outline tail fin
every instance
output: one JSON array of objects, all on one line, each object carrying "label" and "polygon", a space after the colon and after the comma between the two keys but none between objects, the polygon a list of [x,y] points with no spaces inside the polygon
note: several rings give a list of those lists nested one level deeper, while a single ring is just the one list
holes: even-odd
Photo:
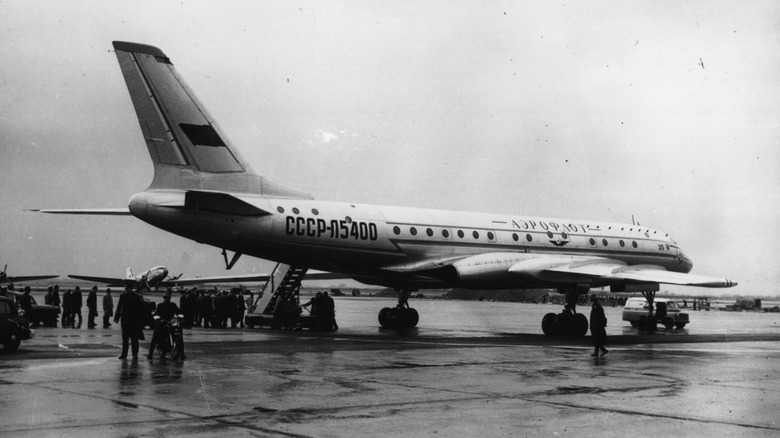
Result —
[{"label": "tail fin", "polygon": [[170,59],[158,48],[146,45],[114,41],[113,45],[141,127],[156,172],[150,189],[191,189],[225,191],[284,197],[307,198],[311,196],[271,181],[259,175],[241,155],[177,73]]},{"label": "tail fin", "polygon": [[129,266],[126,270],[126,275],[125,279],[128,280],[135,280],[135,278],[130,267]]}]

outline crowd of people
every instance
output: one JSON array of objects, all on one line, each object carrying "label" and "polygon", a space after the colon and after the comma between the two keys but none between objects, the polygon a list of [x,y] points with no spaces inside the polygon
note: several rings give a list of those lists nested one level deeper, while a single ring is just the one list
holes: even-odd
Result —
[{"label": "crowd of people", "polygon": [[[242,288],[230,291],[192,288],[178,290],[179,295],[177,313],[182,315],[182,323],[185,328],[199,327],[206,328],[245,328],[244,317],[254,304],[255,294]],[[99,290],[97,286],[92,287],[85,301],[80,286],[66,290],[61,295],[59,285],[48,286],[44,299],[45,304],[62,308],[60,321],[63,328],[81,328],[83,321],[83,308],[86,303],[87,328],[97,328],[98,304],[102,302],[102,328],[110,328],[112,316],[115,324],[121,319],[118,303],[115,311],[114,297],[110,288],[106,288],[102,298],[98,297]],[[337,330],[333,299],[325,292],[319,292],[301,307],[296,296],[278,296],[272,311],[278,327],[289,328],[294,327],[298,317],[306,307],[311,315],[317,318],[316,329],[327,331]],[[139,296],[144,304],[139,312],[139,317],[146,326],[156,306],[150,301],[144,299],[140,291],[129,287],[126,292],[132,290]],[[26,299],[22,296],[19,303],[22,308],[34,301]],[[172,294],[173,290],[169,287],[165,293]],[[29,296],[29,286],[27,289],[25,296]]]}]

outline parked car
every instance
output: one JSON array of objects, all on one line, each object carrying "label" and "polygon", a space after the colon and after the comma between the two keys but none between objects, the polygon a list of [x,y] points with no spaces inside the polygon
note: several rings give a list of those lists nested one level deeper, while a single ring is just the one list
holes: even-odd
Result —
[{"label": "parked car", "polygon": [[4,346],[5,350],[11,352],[17,350],[22,340],[29,340],[32,336],[32,332],[29,327],[29,323],[23,316],[19,314],[14,298],[7,296],[0,296],[0,342]]},{"label": "parked car", "polygon": [[[60,308],[57,306],[37,303],[34,297],[31,296],[32,304],[31,312],[26,312],[24,316],[27,321],[34,326],[41,324],[50,327],[56,327],[58,322],[60,312]],[[19,307],[19,298],[23,293],[15,292],[11,292],[15,297],[17,307]]]},{"label": "parked car", "polygon": [[654,303],[654,311],[651,316],[649,304],[645,298],[629,298],[626,302],[622,314],[622,319],[629,322],[634,327],[642,327],[655,328],[658,323],[663,324],[666,328],[670,329],[674,327],[680,329],[690,322],[688,313],[683,312],[679,306],[674,300],[666,298],[655,298]]}]

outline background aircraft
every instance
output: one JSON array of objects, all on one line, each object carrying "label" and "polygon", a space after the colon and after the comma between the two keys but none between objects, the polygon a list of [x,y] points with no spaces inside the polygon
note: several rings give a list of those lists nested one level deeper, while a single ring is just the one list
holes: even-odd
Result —
[{"label": "background aircraft", "polygon": [[59,275],[46,275],[24,276],[8,276],[6,273],[7,267],[7,263],[1,273],[0,271],[0,284],[5,283],[11,283],[27,281],[39,280],[44,279],[57,278]]},{"label": "background aircraft", "polygon": [[[68,275],[69,278],[105,284],[111,286],[130,286],[145,290],[161,287],[170,287],[209,284],[265,282],[270,278],[268,274],[230,276],[218,276],[187,278],[181,278],[183,274],[176,276],[168,276],[169,270],[164,266],[158,266],[149,269],[137,275],[133,275],[132,269],[128,266],[125,278],[76,275]],[[343,278],[343,276],[335,276],[325,273],[309,273],[308,279],[320,279]]]}]

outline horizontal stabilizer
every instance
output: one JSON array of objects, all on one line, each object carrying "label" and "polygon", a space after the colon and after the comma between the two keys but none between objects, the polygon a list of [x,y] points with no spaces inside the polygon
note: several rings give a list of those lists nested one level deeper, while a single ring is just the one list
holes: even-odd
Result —
[{"label": "horizontal stabilizer", "polygon": [[115,208],[91,209],[34,209],[26,210],[24,211],[38,212],[52,214],[88,215],[105,215],[128,216],[132,215],[127,207]]}]

